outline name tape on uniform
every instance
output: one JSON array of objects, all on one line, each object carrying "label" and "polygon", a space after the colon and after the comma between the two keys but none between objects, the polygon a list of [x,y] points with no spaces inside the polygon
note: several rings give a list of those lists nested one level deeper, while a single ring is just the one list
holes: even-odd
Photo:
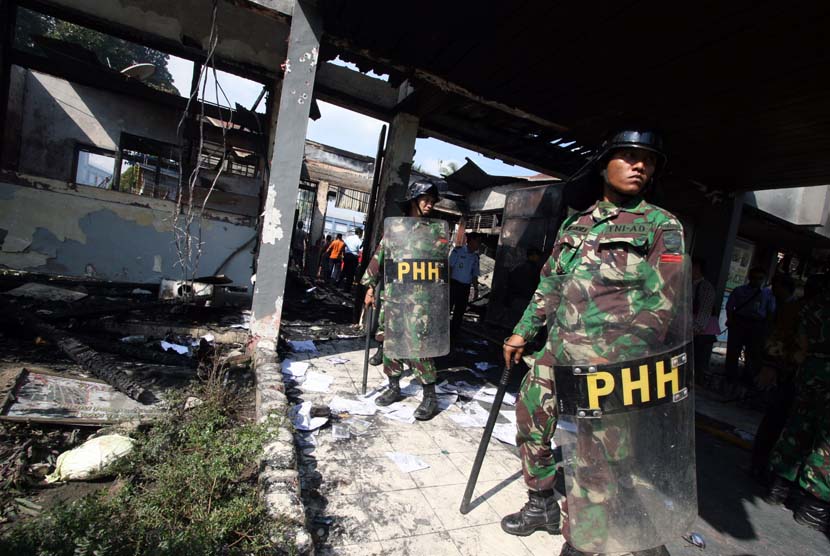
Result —
[{"label": "name tape on uniform", "polygon": [[641,409],[661,404],[680,401],[688,397],[691,373],[687,365],[687,349],[685,348],[655,357],[612,365],[582,366],[555,366],[557,394],[561,413],[581,417],[594,418]]},{"label": "name tape on uniform", "polygon": [[427,282],[446,283],[448,276],[448,266],[447,262],[442,260],[418,259],[406,259],[402,260],[397,260],[387,261],[384,271],[387,280],[403,283],[422,283]]}]

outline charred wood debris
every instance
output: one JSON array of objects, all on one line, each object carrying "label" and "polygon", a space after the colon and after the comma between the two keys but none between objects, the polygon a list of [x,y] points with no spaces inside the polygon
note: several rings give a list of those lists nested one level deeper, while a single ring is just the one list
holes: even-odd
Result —
[{"label": "charred wood debris", "polygon": [[[197,393],[198,385],[219,368],[224,387],[237,394],[246,406],[239,414],[254,417],[254,381],[247,352],[249,311],[249,298],[239,295],[237,304],[224,295],[222,306],[211,306],[207,299],[158,300],[159,287],[8,272],[0,272],[0,405],[0,525],[41,512],[55,496],[45,493],[63,489],[68,494],[57,496],[58,501],[83,495],[90,489],[77,485],[45,486],[43,479],[61,452],[81,444],[90,436],[114,426],[139,427],[169,406],[168,400],[183,400]],[[114,411],[111,419],[106,405],[97,407],[101,399],[78,399],[77,392],[52,395],[55,386],[44,387],[45,402],[52,407],[31,418],[13,417],[15,404],[20,401],[22,378],[33,372],[109,389],[114,397],[123,394],[134,400],[130,415]]]}]

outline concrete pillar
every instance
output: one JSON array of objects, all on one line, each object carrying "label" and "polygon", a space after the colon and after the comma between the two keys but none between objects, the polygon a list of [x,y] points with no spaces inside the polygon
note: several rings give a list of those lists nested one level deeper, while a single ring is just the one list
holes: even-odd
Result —
[{"label": "concrete pillar", "polygon": [[16,9],[15,3],[9,0],[0,0],[0,140],[3,136],[3,132],[6,128],[10,84],[11,82],[10,78],[12,37],[14,33]]},{"label": "concrete pillar", "polygon": [[276,341],[279,330],[290,247],[293,220],[297,200],[308,120],[317,66],[322,27],[322,22],[314,6],[304,0],[296,0],[289,35],[284,77],[281,87],[267,191],[258,253],[257,276],[253,297],[251,331],[255,338]]},{"label": "concrete pillar", "polygon": [[320,181],[317,185],[316,199],[314,212],[312,216],[310,231],[310,241],[315,244],[323,234],[327,209],[329,186],[328,182],[324,181]]},{"label": "concrete pillar", "polygon": [[705,263],[705,276],[715,287],[718,304],[722,298],[730,269],[731,259],[744,204],[743,193],[739,193],[732,197],[727,197],[724,201],[709,208],[705,211],[705,222],[698,222],[695,228],[695,239],[693,255],[702,259]]},{"label": "concrete pillar", "polygon": [[315,204],[310,226],[309,240],[306,258],[306,269],[305,274],[312,277],[316,277],[320,262],[320,257],[322,250],[318,245],[318,241],[324,234],[325,219],[327,210],[329,186],[328,182],[324,181],[320,181],[317,185]]},{"label": "concrete pillar", "polygon": [[397,113],[390,123],[390,128],[380,180],[378,195],[378,201],[371,245],[375,245],[383,233],[383,222],[386,217],[402,215],[395,201],[403,197],[409,182],[415,146],[419,124],[419,119],[415,116],[404,113]]}]

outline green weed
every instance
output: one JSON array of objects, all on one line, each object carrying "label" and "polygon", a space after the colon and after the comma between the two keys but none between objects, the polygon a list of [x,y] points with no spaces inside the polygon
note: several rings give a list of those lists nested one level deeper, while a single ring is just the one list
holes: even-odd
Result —
[{"label": "green weed", "polygon": [[256,490],[258,460],[266,435],[265,426],[235,422],[226,407],[208,397],[205,403],[186,412],[176,412],[138,435],[136,450],[114,468],[120,479],[109,490],[57,507],[13,527],[0,540],[0,554],[27,554],[47,556],[122,555],[180,555],[292,554],[296,550],[287,542],[280,543],[282,525],[268,518]]}]

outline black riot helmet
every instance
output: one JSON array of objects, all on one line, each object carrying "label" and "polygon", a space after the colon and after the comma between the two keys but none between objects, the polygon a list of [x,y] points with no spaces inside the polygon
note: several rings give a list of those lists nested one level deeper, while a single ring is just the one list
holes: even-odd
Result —
[{"label": "black riot helmet", "polygon": [[432,194],[436,199],[436,203],[440,198],[439,189],[435,183],[427,180],[418,180],[409,184],[405,197],[398,201],[398,205],[405,216],[409,211],[410,201],[423,195]]},{"label": "black riot helmet", "polygon": [[595,159],[595,164],[600,170],[607,163],[609,155],[616,150],[626,148],[630,148],[646,150],[654,153],[657,157],[657,163],[655,172],[655,176],[659,175],[666,165],[667,158],[663,148],[663,141],[661,136],[655,131],[639,131],[634,128],[617,131],[605,140],[601,146]]},{"label": "black riot helmet", "polygon": [[598,149],[584,165],[566,180],[564,189],[565,203],[576,210],[585,210],[600,198],[602,190],[602,173],[605,169],[612,153],[616,150],[627,148],[643,149],[654,153],[657,157],[657,162],[652,182],[660,176],[666,165],[667,158],[663,148],[663,142],[660,133],[633,126],[622,128],[609,135],[603,142]]}]

